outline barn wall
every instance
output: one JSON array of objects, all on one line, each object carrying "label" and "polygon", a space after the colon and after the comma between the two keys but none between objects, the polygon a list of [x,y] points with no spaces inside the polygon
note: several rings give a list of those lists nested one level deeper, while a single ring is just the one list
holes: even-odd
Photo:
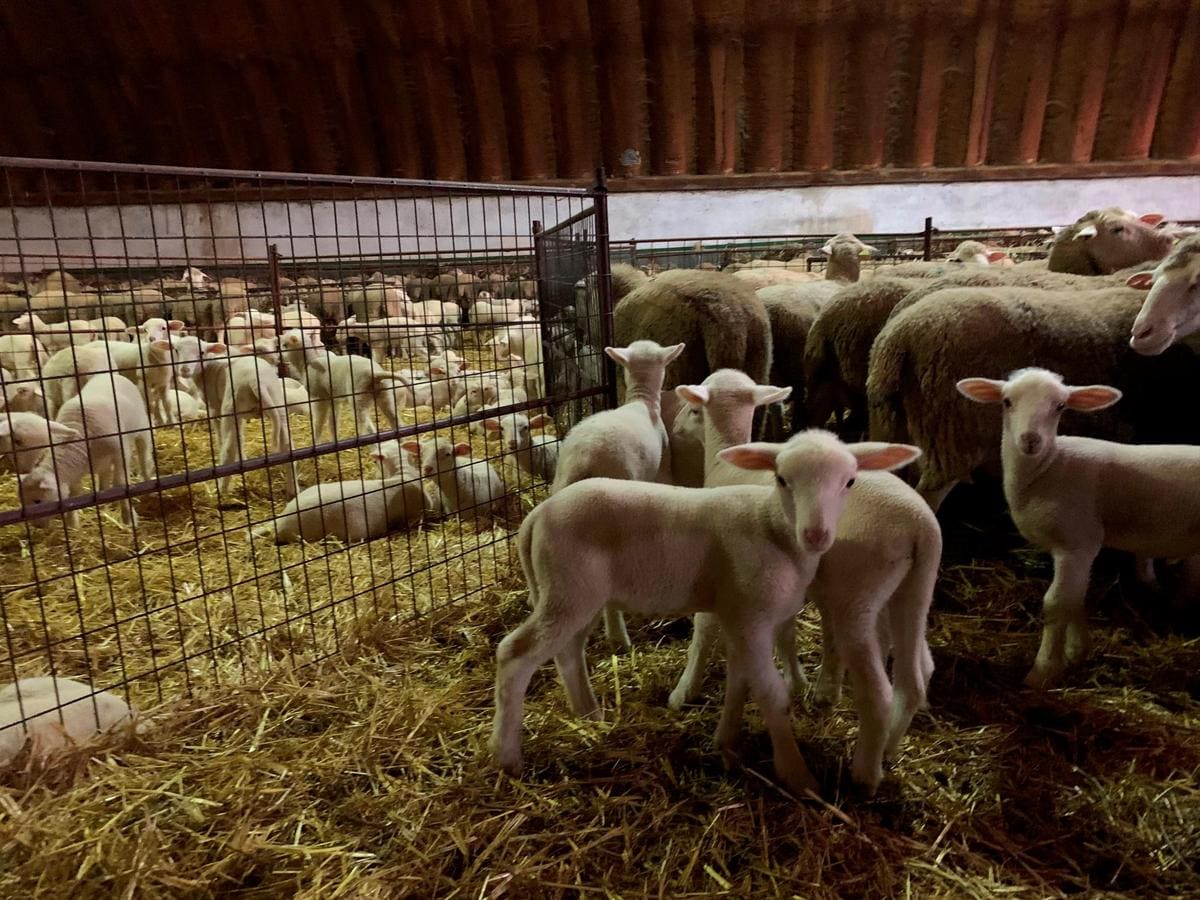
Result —
[{"label": "barn wall", "polygon": [[[128,207],[118,216],[114,207],[56,209],[53,222],[45,208],[21,207],[0,216],[0,273],[66,265],[91,265],[94,258],[112,257],[115,265],[125,258],[204,264],[213,260],[262,262],[272,241],[290,258],[406,253],[423,254],[528,249],[534,219],[549,227],[578,208],[493,198],[441,199],[393,204],[374,200],[307,203],[195,204],[154,206]],[[1117,205],[1143,212],[1160,212],[1172,219],[1200,219],[1200,177],[1166,177],[843,186],[753,190],[628,192],[610,195],[610,224],[612,240],[777,234],[830,233],[847,230],[865,233],[919,232],[927,215],[943,230],[997,228],[1068,223],[1086,209]],[[21,259],[16,258],[14,220],[21,236]]]},{"label": "barn wall", "polygon": [[1055,163],[1086,170],[1100,161],[1200,161],[1200,50],[1200,0],[454,0],[213,0],[200,4],[148,4],[135,0],[45,0],[0,4],[0,154],[284,171],[478,180],[586,179],[601,163],[616,177],[730,176],[743,173],[867,171],[887,179],[892,171]]}]

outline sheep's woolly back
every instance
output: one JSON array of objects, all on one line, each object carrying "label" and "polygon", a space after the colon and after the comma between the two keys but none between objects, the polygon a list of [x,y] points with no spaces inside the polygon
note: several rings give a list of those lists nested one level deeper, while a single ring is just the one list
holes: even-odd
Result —
[{"label": "sheep's woolly back", "polygon": [[769,318],[762,302],[746,282],[722,272],[674,270],[665,272],[638,288],[616,305],[614,312],[615,341],[623,347],[639,339],[652,340],[664,346],[684,342],[686,349],[668,368],[664,388],[671,388],[680,384],[698,384],[711,372],[721,368],[739,368],[760,383],[768,382],[771,364],[771,335]]},{"label": "sheep's woolly back", "polygon": [[835,282],[816,282],[808,285],[779,285],[761,289],[757,293],[767,312],[770,321],[772,341],[772,362],[769,378],[770,383],[779,386],[792,386],[793,392],[789,402],[798,405],[804,401],[804,362],[806,345],[811,328],[821,309],[820,297],[835,294],[841,287]]},{"label": "sheep's woolly back", "polygon": [[611,266],[612,288],[612,297],[614,304],[618,302],[630,293],[648,281],[649,277],[645,273],[631,265],[622,263],[616,263]]},{"label": "sheep's woolly back", "polygon": [[890,319],[872,348],[868,386],[872,439],[907,440],[923,447],[922,478],[933,487],[965,478],[984,462],[998,463],[1001,420],[995,409],[964,401],[954,388],[959,379],[976,376],[1000,378],[1017,369],[1036,365],[1061,373],[1068,384],[1112,384],[1126,393],[1123,402],[1109,411],[1063,418],[1064,433],[1086,433],[1125,441],[1190,443],[1200,439],[1200,422],[1171,408],[1172,385],[1195,382],[1200,375],[1197,357],[1184,347],[1157,357],[1141,356],[1128,347],[1127,336],[1145,293],[1121,288],[1093,292],[958,288],[938,292]]}]

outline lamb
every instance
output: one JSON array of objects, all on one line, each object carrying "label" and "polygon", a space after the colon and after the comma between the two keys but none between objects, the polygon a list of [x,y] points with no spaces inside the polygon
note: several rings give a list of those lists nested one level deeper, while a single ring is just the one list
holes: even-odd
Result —
[{"label": "lamb", "polygon": [[768,381],[772,363],[770,321],[762,302],[744,281],[720,272],[674,270],[663,273],[625,297],[614,309],[614,332],[617,343],[625,347],[637,340],[650,340],[664,346],[685,342],[687,349],[668,369],[664,384],[671,388],[681,383],[698,383],[718,368],[739,368],[760,383]]},{"label": "lamb", "polygon": [[1024,538],[1053,555],[1055,576],[1043,600],[1044,628],[1037,658],[1024,683],[1039,689],[1056,683],[1068,666],[1082,661],[1087,651],[1087,624],[1084,604],[1092,564],[1102,547],[1125,550],[1144,558],[1184,558],[1200,553],[1200,447],[1177,445],[1130,445],[1086,438],[1057,435],[1059,420],[1064,409],[1092,412],[1112,406],[1123,393],[1106,385],[1068,386],[1060,375],[1039,367],[1015,371],[1005,380],[970,377],[957,382],[959,392],[981,404],[1003,404],[1002,456],[1005,495],[1014,522]]},{"label": "lamb", "polygon": [[377,361],[389,358],[392,346],[401,348],[400,356],[410,359],[429,359],[431,348],[435,353],[444,349],[441,334],[435,329],[423,325],[413,319],[393,317],[359,323],[353,314],[338,325],[337,331],[344,341],[353,335],[368,344],[372,359]]},{"label": "lamb", "polygon": [[2,392],[0,392],[0,411],[45,413],[45,406],[44,397],[39,381],[7,381],[2,384]]},{"label": "lamb", "polygon": [[[808,421],[814,425],[824,425],[835,415],[839,426],[845,421],[851,429],[865,427],[867,415],[866,388],[869,355],[872,344],[894,308],[914,288],[922,283],[913,279],[877,278],[842,288],[823,306],[808,331],[804,345],[802,383],[806,390],[805,403]],[[793,402],[799,405],[800,399],[793,396]]]},{"label": "lamb", "polygon": [[[1167,258],[1152,272],[1134,274],[1127,280],[1130,287],[1149,291],[1132,326],[1130,345],[1136,352],[1145,355],[1159,355],[1174,344],[1192,336],[1200,329],[1200,235],[1194,235],[1181,241]],[[1195,346],[1195,341],[1187,341],[1190,345]]]},{"label": "lamb", "polygon": [[230,316],[223,329],[223,342],[230,346],[238,346],[252,343],[258,338],[276,336],[276,321],[273,314],[261,312],[253,309],[248,309],[238,314]]},{"label": "lamb", "polygon": [[[842,288],[837,281],[825,281],[806,285],[778,285],[762,289],[756,293],[766,309],[771,325],[773,353],[770,380],[773,384],[790,386],[793,390],[790,399],[790,434],[801,430],[809,424],[803,403],[805,385],[804,372],[805,349],[810,331],[821,310],[822,298],[820,294],[814,294],[811,289],[822,288],[826,299]],[[784,438],[783,404],[772,406],[767,415],[767,426],[773,436]]]},{"label": "lamb", "polygon": [[[117,375],[90,380],[77,395],[63,405],[55,419],[58,423],[76,433],[68,439],[57,441],[28,473],[21,475],[18,483],[23,506],[59,501],[77,493],[84,476],[92,473],[97,491],[128,484],[135,457],[141,477],[147,481],[155,477],[149,419],[142,395],[130,381]],[[123,521],[131,527],[136,526],[136,516],[127,497],[122,500]],[[68,526],[78,525],[78,510],[67,512]],[[43,516],[32,523],[44,528],[49,522]]]},{"label": "lamb", "polygon": [[373,361],[359,356],[341,356],[329,352],[322,346],[306,342],[298,331],[291,331],[280,338],[280,348],[289,369],[308,391],[314,410],[314,439],[328,431],[332,440],[337,438],[336,418],[334,414],[334,402],[352,405],[359,433],[373,433],[376,429],[369,411],[373,406],[380,410],[393,429],[400,427],[396,404],[396,389],[402,380]]},{"label": "lamb", "polygon": [[798,613],[821,554],[828,550],[852,481],[861,469],[889,469],[909,461],[919,450],[895,446],[846,446],[826,432],[803,432],[786,444],[748,444],[723,450],[721,458],[741,468],[771,470],[780,487],[745,485],[702,490],[598,478],[573,485],[533,509],[520,528],[518,544],[533,611],[498,647],[494,719],[490,747],[495,765],[514,776],[521,768],[521,721],[524,696],[533,673],[546,660],[554,658],[574,712],[596,719],[600,711],[587,676],[584,648],[595,617],[609,602],[657,619],[710,611],[721,621],[728,639],[727,690],[716,742],[728,759],[740,723],[747,691],[757,700],[771,737],[776,775],[789,789],[801,795],[818,787],[800,754],[789,722],[787,690],[771,661],[771,644],[780,626]]},{"label": "lamb", "polygon": [[979,241],[968,240],[959,243],[954,250],[947,254],[945,260],[914,261],[876,268],[875,277],[938,278],[966,269],[971,270],[985,267],[998,263],[1007,258],[1007,254],[1001,250],[990,250]]},{"label": "lamb", "polygon": [[171,388],[166,391],[165,400],[165,423],[176,423],[188,421],[195,421],[205,418],[207,413],[206,407],[190,393],[184,390]]},{"label": "lamb", "polygon": [[468,443],[454,443],[446,438],[436,437],[425,441],[408,441],[401,444],[402,450],[419,456],[423,476],[435,478],[440,492],[439,510],[447,514],[469,515],[478,525],[485,516],[501,514],[506,487],[501,477],[488,462],[473,460],[470,456],[471,449]]},{"label": "lamb", "polygon": [[[853,771],[855,780],[872,792],[880,783],[884,750],[893,755],[915,710],[923,705],[934,665],[924,635],[941,553],[941,533],[936,519],[918,494],[896,477],[885,472],[861,472],[856,479],[838,523],[834,544],[821,558],[808,594],[822,612],[823,656],[816,692],[819,699],[833,704],[840,695],[844,669],[849,669],[855,684],[855,699],[863,724]],[[706,470],[704,485],[771,484],[769,472],[741,470],[720,459],[719,452],[748,440],[755,407],[785,398],[787,389],[756,385],[743,373],[722,369],[708,378],[703,386],[680,386],[677,391],[700,416]],[[696,697],[705,662],[718,635],[717,621],[708,613],[697,614],[687,667],[669,700],[675,710]],[[786,620],[776,638],[788,688],[793,691],[806,682],[796,657],[794,625]],[[888,641],[895,641],[895,695],[885,678]],[[877,632],[888,640],[872,640]]]},{"label": "lamb", "polygon": [[306,488],[290,501],[277,517],[253,529],[252,537],[271,536],[280,544],[301,541],[318,541],[328,537],[336,537],[344,542],[351,543],[382,537],[398,527],[407,527],[419,522],[424,512],[425,501],[420,482],[403,473],[378,480],[325,482]]},{"label": "lamb", "polygon": [[52,354],[65,347],[82,345],[97,339],[96,329],[88,321],[76,319],[51,324],[43,321],[41,317],[34,313],[25,313],[15,318],[12,323],[15,329],[32,334],[40,342],[47,352]]},{"label": "lamb", "polygon": [[532,419],[521,413],[511,413],[501,418],[488,418],[483,423],[486,430],[499,433],[503,449],[512,455],[520,469],[546,482],[554,482],[559,453],[559,441],[554,435],[531,435],[531,429],[547,426],[551,421],[546,415],[536,415]]},{"label": "lamb", "polygon": [[1121,416],[1106,414],[1089,423],[1097,436],[1152,442],[1197,442],[1200,432],[1193,417],[1181,417],[1165,398],[1173,395],[1173,386],[1200,379],[1200,363],[1187,350],[1155,358],[1139,356],[1128,347],[1127,338],[1140,305],[1141,293],[1123,288],[1090,292],[1007,289],[956,289],[937,292],[892,318],[882,330],[871,351],[868,391],[871,439],[906,440],[927,448],[920,467],[918,489],[935,510],[954,485],[985,464],[998,469],[999,428],[994,418],[964,404],[946,405],[945,398],[955,398],[954,383],[977,372],[1010,372],[1033,361],[1054,368],[1074,382],[1112,382],[1126,392],[1131,402]]},{"label": "lamb", "polygon": [[0,418],[0,454],[11,469],[21,475],[30,472],[54,441],[72,440],[78,437],[76,430],[55,421],[49,421],[39,414],[34,412],[6,411]]},{"label": "lamb", "polygon": [[170,334],[177,332],[182,336],[185,332],[185,322],[175,319],[169,320],[159,317],[152,317],[147,319],[139,326],[131,326],[125,329],[128,335],[135,341],[151,342],[162,340],[167,340]]},{"label": "lamb", "polygon": [[30,334],[0,334],[0,367],[10,372],[18,379],[38,378],[48,358],[46,349],[37,338]]},{"label": "lamb", "polygon": [[[198,373],[197,380],[203,392],[207,409],[217,422],[218,444],[218,465],[229,464],[243,458],[242,443],[243,429],[238,427],[237,418],[253,418],[256,422],[263,415],[271,422],[270,445],[274,452],[288,451],[292,447],[283,382],[274,365],[253,354],[207,360]],[[289,462],[287,478],[284,483],[284,495],[290,499],[299,491],[295,462]],[[233,475],[226,475],[217,480],[218,495],[228,494]]]},{"label": "lamb", "polygon": [[0,767],[7,767],[14,761],[28,742],[30,746],[30,759],[42,762],[55,751],[65,748],[85,745],[97,737],[114,735],[122,731],[131,731],[136,723],[137,711],[111,692],[96,691],[89,685],[65,678],[36,677],[23,679],[0,690]]},{"label": "lamb", "polygon": [[1125,210],[1111,209],[1087,212],[1075,223],[1057,234],[1049,254],[1048,267],[1050,272],[1066,272],[1084,275],[1110,274],[1118,270],[1146,262],[1161,260],[1169,253],[1174,242],[1173,232],[1154,228],[1162,219],[1161,215],[1147,215],[1139,217]]},{"label": "lamb", "polygon": [[[664,407],[664,422],[671,421],[669,436],[672,472],[672,483],[678,486],[699,488],[704,486],[705,457],[704,452],[704,423],[702,407],[680,402],[674,415],[668,415]],[[673,391],[664,393],[676,397]]]}]

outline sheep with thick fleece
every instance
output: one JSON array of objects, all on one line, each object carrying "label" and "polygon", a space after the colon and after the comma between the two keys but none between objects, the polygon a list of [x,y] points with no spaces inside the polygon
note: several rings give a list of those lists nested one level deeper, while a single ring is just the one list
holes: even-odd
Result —
[{"label": "sheep with thick fleece", "polygon": [[[206,360],[197,377],[209,413],[216,421],[218,444],[218,466],[244,458],[242,443],[245,428],[239,426],[237,419],[251,419],[257,426],[264,415],[270,422],[270,447],[273,452],[292,450],[291,435],[287,411],[287,396],[275,365],[255,355],[240,355]],[[284,484],[284,497],[294,497],[298,491],[298,480],[295,463],[290,461]],[[218,495],[229,493],[234,476],[230,475],[217,479]]]},{"label": "sheep with thick fleece", "polygon": [[30,758],[40,762],[59,749],[85,745],[97,737],[114,735],[135,726],[138,711],[110,692],[97,691],[89,685],[65,678],[35,677],[23,679],[0,690],[0,767],[9,766],[29,742]]},{"label": "sheep with thick fleece", "polygon": [[422,441],[406,441],[401,444],[401,450],[419,456],[422,476],[435,479],[439,491],[438,508],[440,512],[473,518],[478,524],[485,516],[501,514],[506,488],[502,478],[486,460],[476,461],[470,457],[471,447],[466,442],[456,444],[446,438],[436,437]]},{"label": "sheep with thick fleece", "polygon": [[[78,491],[85,475],[94,475],[96,491],[126,485],[137,461],[137,470],[143,480],[155,478],[149,417],[141,393],[129,380],[113,374],[91,379],[77,395],[65,403],[57,413],[56,422],[76,433],[72,438],[56,439],[51,448],[28,473],[21,475],[19,485],[22,504],[26,506],[68,498]],[[132,528],[138,520],[127,497],[122,502],[123,520]],[[78,510],[67,512],[68,525],[77,525]],[[40,528],[48,524],[45,517],[34,521]]]},{"label": "sheep with thick fleece", "polygon": [[873,273],[875,277],[900,278],[938,278],[960,271],[981,269],[1007,258],[1007,254],[1001,250],[990,250],[978,241],[968,240],[962,242],[942,260],[914,261],[879,267]]},{"label": "sheep with thick fleece", "polygon": [[854,235],[849,233],[840,233],[831,238],[821,249],[821,253],[829,258],[824,275],[826,281],[842,283],[853,283],[859,280],[861,272],[861,260],[863,256],[878,253],[877,249],[865,244]]},{"label": "sheep with thick fleece", "polygon": [[41,414],[45,413],[44,395],[40,383],[34,380],[25,381],[6,381],[0,384],[0,412],[6,411],[13,412],[31,412]]},{"label": "sheep with thick fleece", "polygon": [[1157,355],[1180,341],[1197,346],[1194,336],[1200,329],[1200,235],[1194,235],[1179,242],[1171,254],[1151,272],[1131,275],[1127,282],[1130,287],[1149,291],[1132,326],[1129,346],[1142,355]]},{"label": "sheep with thick fleece", "polygon": [[[777,285],[759,290],[757,294],[766,309],[771,325],[773,353],[770,380],[773,384],[791,386],[792,393],[787,401],[770,407],[766,417],[768,433],[780,439],[785,438],[783,416],[785,405],[790,412],[790,433],[796,433],[810,424],[803,401],[805,390],[804,353],[810,331],[821,310],[823,301],[835,295],[843,286],[837,281],[825,281],[806,285]],[[822,293],[812,293],[815,288],[823,289]]]},{"label": "sheep with thick fleece", "polygon": [[1063,410],[1090,412],[1107,408],[1122,398],[1119,389],[1103,385],[1068,387],[1059,375],[1042,368],[1018,370],[1004,380],[975,377],[958,381],[958,391],[980,404],[1003,404],[1001,448],[1005,495],[1012,518],[1023,537],[1052,554],[1055,575],[1043,601],[1044,625],[1041,646],[1025,684],[1041,688],[1055,683],[1069,665],[1082,661],[1087,651],[1087,623],[1084,605],[1092,564],[1102,547],[1128,551],[1142,558],[1182,558],[1200,554],[1200,447],[1179,445],[1132,445],[1057,434]]},{"label": "sheep with thick fleece", "polygon": [[1200,442],[1200,421],[1180,415],[1169,401],[1179,384],[1200,381],[1200,361],[1185,347],[1160,357],[1140,357],[1126,343],[1143,295],[1125,287],[1095,291],[1047,291],[1018,288],[941,290],[893,317],[882,330],[871,351],[868,392],[871,438],[879,440],[904,440],[924,447],[918,489],[935,509],[953,486],[984,465],[999,470],[999,423],[976,406],[954,402],[956,381],[981,373],[1003,374],[1033,363],[1053,368],[1075,383],[1111,383],[1124,390],[1130,401],[1124,408],[1077,423],[1094,436],[1144,442]]},{"label": "sheep with thick fleece", "polygon": [[1160,260],[1167,256],[1175,240],[1174,232],[1155,228],[1163,217],[1157,214],[1137,216],[1124,210],[1110,208],[1086,213],[1072,225],[1058,232],[1049,252],[1048,269],[1052,272],[1064,272],[1082,275],[1104,275],[1142,263]]},{"label": "sheep with thick fleece", "polygon": [[645,272],[631,265],[624,263],[615,263],[610,266],[612,300],[614,304],[618,302],[627,295],[647,282],[649,278]]},{"label": "sheep with thick fleece", "polygon": [[273,519],[253,529],[252,536],[271,536],[280,544],[301,541],[318,541],[328,537],[336,537],[347,544],[384,536],[396,528],[408,527],[420,521],[425,509],[425,500],[419,479],[413,480],[408,474],[402,473],[388,478],[320,483],[304,489],[286,505],[283,511]]},{"label": "sheep with thick fleece", "polygon": [[757,701],[771,737],[776,775],[789,789],[800,794],[818,787],[800,754],[790,723],[787,689],[770,659],[775,633],[799,611],[821,555],[829,548],[852,482],[860,470],[894,468],[920,452],[904,446],[845,445],[828,433],[813,431],[799,434],[786,444],[747,444],[722,451],[724,459],[744,468],[773,471],[776,487],[748,485],[700,490],[611,479],[594,479],[573,485],[534,508],[521,526],[518,541],[521,563],[530,590],[531,615],[502,641],[497,651],[495,710],[490,747],[495,765],[514,775],[521,769],[521,725],[524,696],[533,673],[553,657],[575,713],[598,718],[600,710],[586,674],[585,644],[596,615],[609,603],[658,619],[709,611],[719,618],[728,638],[727,694],[715,742],[728,755],[741,723],[747,692]]},{"label": "sheep with thick fleece", "polygon": [[[834,545],[822,556],[807,595],[820,609],[823,629],[822,662],[816,690],[819,699],[833,703],[840,695],[844,670],[849,670],[863,727],[854,767],[855,780],[873,790],[879,783],[884,749],[893,754],[915,709],[923,705],[934,664],[924,635],[941,553],[941,532],[935,516],[917,493],[896,476],[883,472],[863,472],[857,477],[838,522]],[[676,390],[701,417],[707,487],[737,484],[771,484],[770,473],[741,470],[720,459],[719,452],[749,440],[755,406],[778,401],[786,389],[755,385],[744,373],[721,369],[700,386],[681,386]],[[697,696],[705,663],[718,634],[718,623],[710,614],[697,614],[687,667],[669,700],[675,710]],[[777,635],[777,646],[789,688],[794,690],[805,681],[796,656],[794,625],[788,620]],[[886,680],[887,643],[894,643],[895,692]],[[876,633],[889,639],[874,642]]]},{"label": "sheep with thick fleece", "polygon": [[511,413],[504,416],[484,420],[484,426],[487,431],[499,434],[502,446],[507,453],[511,454],[521,470],[547,482],[554,482],[559,454],[559,440],[553,435],[532,435],[531,429],[547,426],[552,420],[548,417],[540,414],[530,418],[523,413]]},{"label": "sheep with thick fleece", "polygon": [[762,302],[747,283],[722,272],[674,270],[662,273],[621,300],[614,309],[614,337],[619,346],[627,346],[637,340],[650,340],[664,346],[685,343],[687,348],[668,368],[664,383],[668,388],[683,383],[698,383],[718,368],[739,368],[760,383],[768,381],[772,362],[770,319]]}]

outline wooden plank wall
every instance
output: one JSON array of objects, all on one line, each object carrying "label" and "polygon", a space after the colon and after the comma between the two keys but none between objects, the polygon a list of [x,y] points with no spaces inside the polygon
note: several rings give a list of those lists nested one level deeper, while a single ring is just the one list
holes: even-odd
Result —
[{"label": "wooden plank wall", "polygon": [[601,162],[616,177],[899,169],[962,169],[1052,163],[1083,167],[1103,161],[1200,160],[1200,0],[641,0],[210,0],[206,3],[150,4],[132,0],[43,0],[0,6],[0,154],[205,166],[475,180],[586,179]]}]

